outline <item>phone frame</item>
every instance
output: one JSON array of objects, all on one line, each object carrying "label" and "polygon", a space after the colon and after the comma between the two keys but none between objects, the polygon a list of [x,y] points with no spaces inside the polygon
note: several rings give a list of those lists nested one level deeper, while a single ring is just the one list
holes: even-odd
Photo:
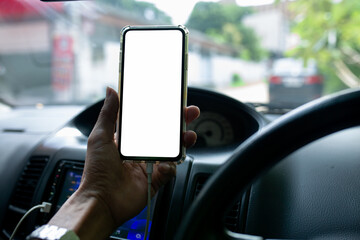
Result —
[{"label": "phone frame", "polygon": [[[186,149],[184,143],[183,136],[186,130],[185,112],[187,103],[187,80],[188,58],[188,36],[189,32],[185,26],[181,25],[158,25],[154,26],[127,26],[123,28],[121,32],[120,47],[119,70],[119,85],[118,94],[119,92],[120,105],[118,117],[117,131],[116,138],[118,142],[118,150],[120,154],[121,159],[125,161],[140,162],[159,162],[168,161],[180,163],[185,159],[186,155]],[[125,45],[126,33],[133,30],[137,31],[170,30],[176,30],[182,32],[182,50],[181,83],[181,105],[180,107],[181,111],[180,115],[181,119],[180,124],[180,137],[179,154],[175,157],[151,157],[145,156],[126,156],[121,153],[121,128],[122,120],[121,116],[122,112],[123,92],[124,77],[123,75],[125,50],[126,51]]]}]

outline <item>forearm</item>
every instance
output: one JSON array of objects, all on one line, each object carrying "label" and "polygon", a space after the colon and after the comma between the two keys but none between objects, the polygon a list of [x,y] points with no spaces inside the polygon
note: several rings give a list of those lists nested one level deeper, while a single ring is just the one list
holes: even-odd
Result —
[{"label": "forearm", "polygon": [[72,195],[50,221],[49,224],[68,229],[74,231],[78,235],[80,239],[105,239],[114,231],[116,227],[113,220],[110,212],[101,199],[97,198],[92,195],[85,192],[80,189]]}]

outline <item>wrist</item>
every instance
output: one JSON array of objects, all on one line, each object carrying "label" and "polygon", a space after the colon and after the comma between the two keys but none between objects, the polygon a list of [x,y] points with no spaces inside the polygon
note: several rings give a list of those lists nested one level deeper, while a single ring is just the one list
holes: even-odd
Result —
[{"label": "wrist", "polygon": [[109,209],[100,197],[95,194],[90,193],[79,188],[65,203],[54,216],[50,221],[49,224],[68,229],[73,231],[82,239],[105,239],[115,230],[116,226],[112,217],[112,215]]}]

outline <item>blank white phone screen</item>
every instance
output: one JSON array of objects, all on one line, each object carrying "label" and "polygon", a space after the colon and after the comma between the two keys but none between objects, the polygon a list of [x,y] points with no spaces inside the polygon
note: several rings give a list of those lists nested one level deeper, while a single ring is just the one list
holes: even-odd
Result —
[{"label": "blank white phone screen", "polygon": [[177,30],[131,30],[125,33],[123,76],[121,127],[121,142],[120,151],[124,156],[135,157],[161,157],[170,158],[177,157],[180,152],[181,133],[180,129],[181,123],[181,111],[183,111],[181,103],[182,93],[182,66],[183,36],[181,31]]}]

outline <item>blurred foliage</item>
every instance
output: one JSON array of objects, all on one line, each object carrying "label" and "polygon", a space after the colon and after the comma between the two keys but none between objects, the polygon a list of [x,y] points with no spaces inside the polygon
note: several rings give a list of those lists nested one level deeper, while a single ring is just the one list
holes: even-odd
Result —
[{"label": "blurred foliage", "polygon": [[160,10],[153,4],[148,2],[144,2],[132,0],[97,0],[97,2],[103,3],[112,7],[116,9],[118,9],[137,15],[134,17],[141,17],[145,19],[157,22],[160,24],[171,24],[172,21],[170,16],[169,16],[164,12]]},{"label": "blurred foliage", "polygon": [[234,87],[244,86],[245,84],[245,83],[239,74],[235,73],[232,76],[231,86]]},{"label": "blurred foliage", "polygon": [[248,8],[240,7],[235,4],[231,3],[207,2],[198,2],[195,6],[187,22],[186,26],[191,29],[195,29],[205,33],[219,43],[231,45],[238,53],[238,57],[247,60],[261,60],[266,54],[265,50],[261,49],[259,40],[253,30],[243,25],[242,20],[246,15],[251,14],[251,10]]},{"label": "blurred foliage", "polygon": [[316,59],[320,70],[325,77],[325,92],[328,93],[340,90],[347,87],[344,83],[347,78],[340,74],[344,71],[349,73],[350,77],[354,84],[347,84],[352,86],[356,86],[356,81],[360,87],[360,83],[357,77],[360,73],[360,0],[318,0],[314,1],[302,0],[298,0],[290,3],[289,10],[294,16],[292,24],[292,31],[301,37],[300,45],[289,53],[290,55],[304,58],[305,60],[311,58]]}]

